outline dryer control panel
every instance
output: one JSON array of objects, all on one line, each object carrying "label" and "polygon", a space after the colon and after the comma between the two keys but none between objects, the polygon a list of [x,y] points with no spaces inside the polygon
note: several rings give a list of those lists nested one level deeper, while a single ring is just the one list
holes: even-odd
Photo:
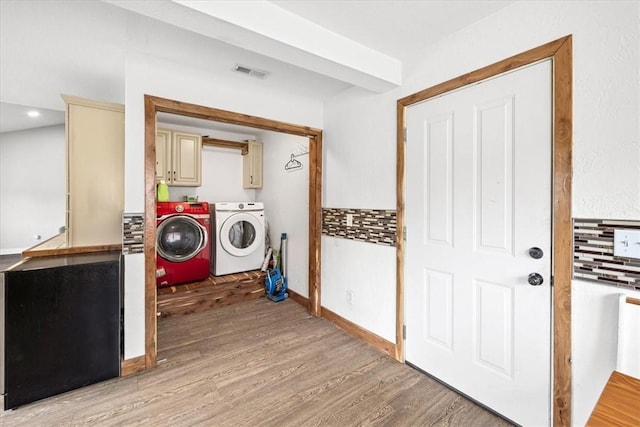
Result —
[{"label": "dryer control panel", "polygon": [[158,216],[160,216],[178,213],[191,214],[209,214],[209,204],[206,202],[157,202],[157,212]]},{"label": "dryer control panel", "polygon": [[227,212],[250,211],[260,211],[264,210],[264,206],[263,202],[216,202],[214,206],[216,211],[221,212]]}]

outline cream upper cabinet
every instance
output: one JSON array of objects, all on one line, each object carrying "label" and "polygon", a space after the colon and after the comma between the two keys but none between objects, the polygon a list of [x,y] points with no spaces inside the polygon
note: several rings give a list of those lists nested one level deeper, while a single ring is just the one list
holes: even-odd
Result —
[{"label": "cream upper cabinet", "polygon": [[243,154],[243,188],[262,188],[263,185],[262,180],[262,160],[263,148],[262,143],[255,141],[248,141],[248,150],[247,154]]},{"label": "cream upper cabinet", "polygon": [[168,183],[170,179],[171,172],[170,169],[172,168],[169,160],[171,157],[171,131],[163,129],[158,129],[156,133],[156,175],[157,181],[164,180]]},{"label": "cream upper cabinet", "polygon": [[157,180],[164,179],[169,185],[178,186],[201,186],[201,163],[202,139],[200,135],[164,129],[158,129],[156,140],[156,170]]},{"label": "cream upper cabinet", "polygon": [[67,182],[67,246],[71,247],[122,244],[122,215],[124,207],[124,150],[125,118],[123,105],[99,102],[70,96],[62,95],[66,105]]}]

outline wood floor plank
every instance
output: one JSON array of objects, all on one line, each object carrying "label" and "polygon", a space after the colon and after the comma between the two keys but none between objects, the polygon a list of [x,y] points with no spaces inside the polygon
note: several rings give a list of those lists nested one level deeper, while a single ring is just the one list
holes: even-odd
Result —
[{"label": "wood floor plank", "polygon": [[263,298],[213,310],[158,320],[158,367],[148,372],[104,382],[0,413],[0,425],[23,426],[124,426],[353,426],[357,425],[390,426],[507,426],[505,421],[408,366],[399,363],[323,319],[310,316],[303,307],[291,300],[275,303]]}]

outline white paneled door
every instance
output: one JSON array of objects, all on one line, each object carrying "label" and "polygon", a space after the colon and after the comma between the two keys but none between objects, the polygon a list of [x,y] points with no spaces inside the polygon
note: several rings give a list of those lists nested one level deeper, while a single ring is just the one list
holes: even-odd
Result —
[{"label": "white paneled door", "polygon": [[407,225],[405,287],[406,361],[517,423],[528,426],[541,426],[550,424],[551,298],[551,251],[552,71],[550,61],[545,61],[444,95],[407,108],[406,187],[406,221]]}]

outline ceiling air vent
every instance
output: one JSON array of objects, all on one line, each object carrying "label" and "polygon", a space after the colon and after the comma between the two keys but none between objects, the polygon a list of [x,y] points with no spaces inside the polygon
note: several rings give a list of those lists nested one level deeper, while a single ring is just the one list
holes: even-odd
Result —
[{"label": "ceiling air vent", "polygon": [[242,65],[235,65],[234,70],[240,73],[242,73],[253,77],[262,79],[266,77],[269,73],[266,71],[261,70]]}]

